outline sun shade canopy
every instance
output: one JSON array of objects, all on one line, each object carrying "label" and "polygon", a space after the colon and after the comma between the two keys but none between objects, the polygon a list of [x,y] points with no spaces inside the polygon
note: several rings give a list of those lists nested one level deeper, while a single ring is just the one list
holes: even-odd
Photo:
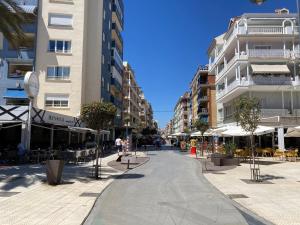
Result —
[{"label": "sun shade canopy", "polygon": [[290,72],[289,67],[288,69],[287,65],[261,65],[253,64],[252,66],[251,64],[252,71],[253,69],[253,74],[289,74]]}]

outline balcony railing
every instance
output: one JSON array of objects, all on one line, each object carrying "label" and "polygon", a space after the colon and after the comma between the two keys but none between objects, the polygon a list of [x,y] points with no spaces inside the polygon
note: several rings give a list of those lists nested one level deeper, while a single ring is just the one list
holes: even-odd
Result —
[{"label": "balcony railing", "polygon": [[259,75],[254,75],[256,76],[252,76],[253,85],[292,85],[292,80],[291,76],[279,75],[281,76],[265,75],[267,76]]},{"label": "balcony railing", "polygon": [[112,51],[112,56],[114,60],[122,70],[123,68],[123,61],[116,48],[113,48]]},{"label": "balcony railing", "polygon": [[290,27],[276,26],[248,26],[248,27],[247,31],[246,29],[239,28],[238,32],[235,28],[229,36],[225,42],[223,46],[218,52],[214,59],[210,62],[209,66],[209,70],[213,69],[213,67],[217,64],[224,52],[228,45],[230,45],[236,36],[236,34],[240,34],[244,35],[249,34],[267,34],[265,35],[274,34],[281,34],[294,35],[299,34],[299,26]]},{"label": "balcony railing", "polygon": [[248,29],[248,34],[283,34],[283,32],[284,30],[282,26],[249,26]]},{"label": "balcony railing", "polygon": [[252,58],[256,57],[261,58],[289,58],[291,56],[291,52],[290,50],[278,49],[249,49],[249,57],[253,57]]},{"label": "balcony railing", "polygon": [[113,5],[113,12],[115,12],[119,20],[122,27],[123,28],[124,21],[123,18],[123,13],[122,9],[118,0],[115,0],[114,4]]},{"label": "balcony railing", "polygon": [[113,29],[116,33],[116,34],[118,37],[120,41],[122,46],[123,46],[123,39],[121,34],[116,24],[117,23],[112,23],[112,31]]}]

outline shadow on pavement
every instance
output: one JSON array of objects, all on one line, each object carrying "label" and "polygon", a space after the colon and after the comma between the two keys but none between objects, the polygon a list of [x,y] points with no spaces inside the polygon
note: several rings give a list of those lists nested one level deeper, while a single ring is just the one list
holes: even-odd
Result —
[{"label": "shadow on pavement", "polygon": [[117,176],[116,179],[139,179],[145,177],[145,175],[141,174],[123,174],[125,175]]}]

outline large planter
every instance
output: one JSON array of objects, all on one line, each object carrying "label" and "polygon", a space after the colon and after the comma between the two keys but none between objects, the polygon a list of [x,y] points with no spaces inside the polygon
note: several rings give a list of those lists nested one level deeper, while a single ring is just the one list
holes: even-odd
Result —
[{"label": "large planter", "polygon": [[53,185],[55,185],[60,184],[62,175],[62,173],[64,165],[64,160],[47,160],[46,163],[46,170],[47,180],[48,184]]}]

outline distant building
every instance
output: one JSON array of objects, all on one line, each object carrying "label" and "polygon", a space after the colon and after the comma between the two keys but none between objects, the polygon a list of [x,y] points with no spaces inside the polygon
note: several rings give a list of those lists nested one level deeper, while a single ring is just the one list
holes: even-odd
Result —
[{"label": "distant building", "polygon": [[174,109],[173,127],[174,133],[180,133],[190,129],[189,124],[189,119],[190,101],[190,97],[189,92],[187,92],[182,96],[180,97]]},{"label": "distant building", "polygon": [[135,77],[134,71],[133,70],[128,62],[123,63],[124,67],[123,86],[123,117],[122,115],[123,122],[123,126],[125,127],[134,128],[138,128],[141,124],[140,114],[141,110],[140,106],[141,100],[140,96],[141,92],[140,88],[137,84]]},{"label": "distant building", "polygon": [[208,74],[208,66],[200,66],[197,71],[190,85],[191,93],[191,124],[193,124],[196,120],[200,119],[209,123],[210,128],[215,128],[217,125],[216,116],[215,83],[215,76]]}]

